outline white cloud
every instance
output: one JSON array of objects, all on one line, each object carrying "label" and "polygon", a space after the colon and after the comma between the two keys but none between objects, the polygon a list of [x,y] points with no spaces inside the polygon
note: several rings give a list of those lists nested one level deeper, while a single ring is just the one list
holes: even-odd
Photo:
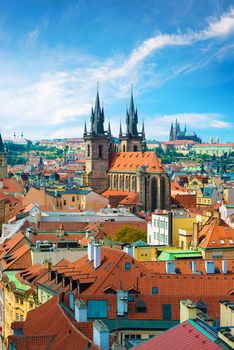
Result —
[{"label": "white cloud", "polygon": [[213,38],[224,37],[234,33],[234,8],[231,8],[228,12],[223,14],[220,19],[216,20],[215,19],[211,19],[208,25],[208,28],[204,31],[205,37],[209,38]]},{"label": "white cloud", "polygon": [[[161,72],[157,69],[145,65],[145,60],[158,50],[168,47],[183,46],[188,46],[200,41],[226,37],[234,32],[234,9],[224,14],[218,19],[210,19],[206,28],[198,32],[190,31],[183,34],[164,34],[160,33],[144,41],[130,53],[128,57],[120,55],[101,61],[89,57],[82,60],[76,52],[71,58],[78,64],[74,69],[59,69],[52,73],[48,72],[41,74],[37,81],[25,82],[21,79],[13,85],[0,89],[0,115],[7,119],[12,131],[17,127],[27,126],[28,130],[33,129],[29,137],[34,137],[36,127],[38,137],[45,134],[45,127],[49,130],[54,126],[54,134],[60,134],[61,128],[70,135],[72,131],[68,127],[64,128],[64,123],[79,122],[79,118],[89,115],[91,104],[94,98],[96,81],[101,81],[102,96],[106,105],[111,104],[116,100],[125,99],[130,89],[130,82],[140,87],[158,86],[162,83],[179,75],[199,68],[201,64],[184,63],[179,67],[170,67],[167,71]],[[203,122],[213,128],[223,128],[228,126],[227,122],[221,120],[221,116],[212,114],[208,115],[200,114],[179,114],[178,119],[186,119],[188,124],[197,128]],[[161,136],[169,132],[163,125],[167,125],[168,120],[173,121],[174,116],[162,116],[160,130]],[[32,42],[36,41],[41,31],[36,28],[28,34],[28,40]],[[68,52],[58,58],[54,57],[55,61],[60,62],[64,68]],[[74,137],[78,130],[74,130]],[[5,130],[10,130],[8,125]],[[193,120],[197,120],[194,125]]]}]

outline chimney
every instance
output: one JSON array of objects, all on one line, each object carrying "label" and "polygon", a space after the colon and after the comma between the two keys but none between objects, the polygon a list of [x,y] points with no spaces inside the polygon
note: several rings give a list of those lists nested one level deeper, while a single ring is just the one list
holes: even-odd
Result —
[{"label": "chimney", "polygon": [[94,246],[94,268],[96,269],[100,267],[101,263],[101,249],[100,245],[96,244]]},{"label": "chimney", "polygon": [[192,236],[193,242],[193,246],[196,247],[198,246],[199,242],[199,232],[200,230],[199,225],[200,227],[199,222],[195,222],[194,224],[193,222],[193,238]]},{"label": "chimney", "polygon": [[74,304],[75,312],[75,320],[78,322],[87,322],[87,307],[84,301],[80,299],[76,299]]},{"label": "chimney", "polygon": [[88,242],[88,260],[91,262],[94,258],[94,246],[92,241],[90,242]]},{"label": "chimney", "polygon": [[69,305],[70,309],[74,311],[75,307],[74,298],[74,293],[70,292],[69,293]]},{"label": "chimney", "polygon": [[36,243],[36,250],[39,250],[40,248],[41,241],[39,240],[37,240]]},{"label": "chimney", "polygon": [[227,274],[227,261],[226,260],[222,260],[222,268],[223,274]]},{"label": "chimney", "polygon": [[121,290],[117,290],[117,316],[124,316],[124,314],[127,314],[128,310],[128,291]]},{"label": "chimney", "polygon": [[207,274],[214,274],[214,261],[205,261],[205,269]]},{"label": "chimney", "polygon": [[124,246],[124,252],[125,252],[132,257],[133,257],[133,247],[131,245],[128,245]]},{"label": "chimney", "polygon": [[95,320],[93,324],[93,339],[96,345],[100,347],[103,350],[109,350],[109,330],[108,328],[102,320]]},{"label": "chimney", "polygon": [[194,274],[197,272],[196,269],[196,261],[192,261],[191,264],[191,269]]},{"label": "chimney", "polygon": [[221,224],[221,215],[219,211],[214,211],[213,217],[215,218],[218,226],[222,225]]},{"label": "chimney", "polygon": [[166,267],[165,265],[166,269],[166,273],[170,274],[174,274],[175,272],[175,263],[172,261],[166,261]]}]

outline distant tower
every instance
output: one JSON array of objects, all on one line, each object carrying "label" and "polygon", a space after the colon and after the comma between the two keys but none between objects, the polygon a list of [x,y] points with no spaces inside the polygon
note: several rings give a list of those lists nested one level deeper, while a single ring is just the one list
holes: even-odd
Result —
[{"label": "distant tower", "polygon": [[216,144],[219,144],[219,137],[217,135],[216,140]]},{"label": "distant tower", "polygon": [[21,132],[21,139],[25,138],[24,137],[23,132]]},{"label": "distant tower", "polygon": [[172,121],[171,125],[169,139],[169,141],[172,141],[173,139],[173,130],[174,128],[173,123]]},{"label": "distant tower", "polygon": [[4,147],[1,135],[0,133],[0,178],[7,178],[7,153]]},{"label": "distant tower", "polygon": [[213,144],[213,137],[211,135],[210,140],[210,144]]},{"label": "distant tower", "polygon": [[119,135],[120,143],[120,151],[123,152],[141,152],[145,150],[146,146],[145,134],[144,129],[144,125],[141,133],[138,133],[137,125],[138,123],[138,114],[137,110],[134,105],[133,92],[132,90],[131,92],[131,96],[130,100],[129,109],[126,110],[126,132],[124,135],[122,132],[122,128],[120,125],[120,131]]},{"label": "distant tower", "polygon": [[44,167],[44,165],[43,158],[41,157],[39,158],[38,167],[39,171],[43,171]]},{"label": "distant tower", "polygon": [[96,98],[94,109],[92,106],[91,113],[91,119],[90,117],[91,125],[90,132],[87,131],[87,127],[85,122],[84,131],[84,138],[86,149],[85,159],[86,163],[86,171],[88,178],[88,182],[90,187],[97,192],[100,193],[108,188],[108,177],[107,172],[109,168],[109,164],[110,156],[112,152],[112,139],[110,123],[108,126],[108,131],[104,131],[104,108],[100,106],[100,101],[98,88]]}]

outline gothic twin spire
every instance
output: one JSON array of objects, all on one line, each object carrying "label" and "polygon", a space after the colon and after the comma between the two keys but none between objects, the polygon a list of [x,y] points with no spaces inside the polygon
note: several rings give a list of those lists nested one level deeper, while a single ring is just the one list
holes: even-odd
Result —
[{"label": "gothic twin spire", "polygon": [[[90,133],[94,135],[105,135],[104,126],[104,119],[105,119],[103,106],[101,107],[99,95],[98,86],[97,87],[97,93],[94,108],[92,106],[90,119],[91,123],[91,128]],[[140,136],[137,129],[138,119],[138,115],[137,110],[134,105],[133,90],[131,88],[131,95],[129,107],[126,111],[126,136],[131,137],[136,137]],[[109,121],[107,134],[111,136],[111,130],[110,123]],[[84,132],[84,136],[88,135],[87,130],[87,126],[85,121]],[[144,122],[142,128],[142,138],[145,139]],[[120,122],[120,129],[119,136],[122,137],[122,127]]]}]

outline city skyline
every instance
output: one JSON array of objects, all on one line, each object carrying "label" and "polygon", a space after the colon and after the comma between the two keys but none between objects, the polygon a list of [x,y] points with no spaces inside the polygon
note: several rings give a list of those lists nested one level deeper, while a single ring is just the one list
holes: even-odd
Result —
[{"label": "city skyline", "polygon": [[1,59],[0,106],[1,132],[4,138],[22,130],[28,139],[78,137],[82,136],[85,119],[89,123],[91,108],[96,96],[96,82],[99,81],[100,97],[105,109],[105,126],[110,120],[114,136],[118,136],[119,120],[125,125],[125,111],[130,99],[131,83],[134,87],[134,97],[138,110],[140,127],[144,119],[147,139],[168,140],[170,125],[177,118],[182,125],[186,124],[188,130],[194,131],[205,141],[218,136],[221,142],[232,141],[233,136],[234,49],[234,9],[231,1],[181,1],[179,5],[174,1],[147,1],[145,5],[136,0],[127,2],[103,1],[90,2],[80,1],[40,1],[35,4],[25,0],[19,1],[15,0],[10,3],[0,3],[1,14],[0,20]]}]

